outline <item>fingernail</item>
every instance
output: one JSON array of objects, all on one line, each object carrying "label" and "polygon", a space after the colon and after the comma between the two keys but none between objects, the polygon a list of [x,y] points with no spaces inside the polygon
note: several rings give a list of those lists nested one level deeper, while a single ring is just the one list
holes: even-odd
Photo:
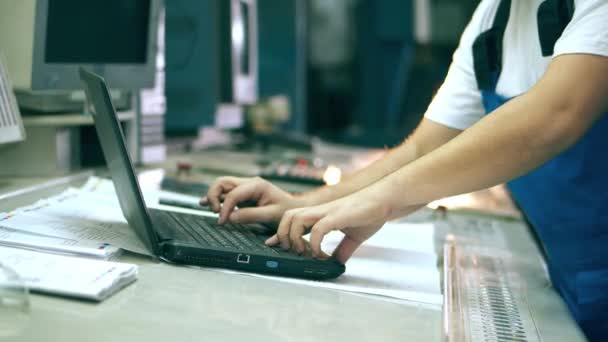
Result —
[{"label": "fingernail", "polygon": [[234,222],[236,222],[238,218],[238,216],[236,212],[232,213],[229,217],[229,221]]},{"label": "fingernail", "polygon": [[267,239],[265,241],[266,246],[267,245],[272,245],[272,237]]}]

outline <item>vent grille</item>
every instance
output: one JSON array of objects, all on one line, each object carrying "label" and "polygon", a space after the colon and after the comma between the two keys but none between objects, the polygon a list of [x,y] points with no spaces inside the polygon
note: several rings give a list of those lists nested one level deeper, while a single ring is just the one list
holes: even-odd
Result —
[{"label": "vent grille", "polygon": [[479,247],[457,247],[453,244],[447,244],[444,249],[444,287],[445,291],[444,314],[445,341],[455,341],[538,342],[539,338],[528,307],[524,289],[515,273],[510,272],[509,256],[495,250],[485,250]]},{"label": "vent grille", "polygon": [[184,262],[198,265],[216,267],[220,265],[228,265],[232,263],[234,259],[224,257],[214,256],[191,256],[183,255],[182,258]]}]

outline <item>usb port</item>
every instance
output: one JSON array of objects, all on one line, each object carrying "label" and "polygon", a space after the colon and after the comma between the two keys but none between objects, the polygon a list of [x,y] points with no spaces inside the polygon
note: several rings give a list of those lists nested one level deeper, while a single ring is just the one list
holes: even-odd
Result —
[{"label": "usb port", "polygon": [[266,266],[269,268],[277,268],[279,264],[278,261],[268,260],[270,261],[266,261]]},{"label": "usb port", "polygon": [[249,264],[250,260],[250,255],[244,254],[239,254],[237,257],[237,263]]}]

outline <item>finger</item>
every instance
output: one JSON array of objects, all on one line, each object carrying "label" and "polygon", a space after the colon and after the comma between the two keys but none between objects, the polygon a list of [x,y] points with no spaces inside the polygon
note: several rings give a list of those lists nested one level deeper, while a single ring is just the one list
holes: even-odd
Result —
[{"label": "finger", "polygon": [[258,199],[259,195],[256,190],[256,187],[254,183],[245,183],[236,187],[227,194],[220,209],[218,223],[223,225],[227,221],[229,216],[240,201],[241,202],[247,200],[253,200]]},{"label": "finger", "polygon": [[291,226],[291,222],[295,213],[294,211],[287,211],[283,216],[279,225],[276,235],[281,247],[286,250],[290,248],[289,231]]},{"label": "finger", "polygon": [[266,240],[265,243],[268,246],[273,246],[279,243],[279,240],[276,234]]},{"label": "finger", "polygon": [[[312,252],[309,241],[305,240],[304,241],[306,250],[305,255],[310,256],[312,256]],[[316,258],[321,259],[326,259],[330,258],[330,255],[326,254],[325,252],[321,251],[321,254]]]},{"label": "finger", "polygon": [[269,205],[263,207],[241,208],[238,210],[232,212],[229,216],[228,221],[235,223],[267,223],[275,221],[275,223],[280,210],[279,206],[275,205]]},{"label": "finger", "polygon": [[206,196],[209,205],[212,211],[219,212],[221,205],[221,195],[233,189],[238,184],[238,180],[234,177],[221,177],[213,183],[210,187]]},{"label": "finger", "polygon": [[340,263],[345,264],[347,261],[363,242],[353,239],[349,236],[345,236],[336,248],[333,253],[333,255]]},{"label": "finger", "polygon": [[[201,197],[199,201],[199,203],[201,206],[205,206],[209,205],[209,200],[207,196],[206,195],[202,197]],[[225,194],[222,194],[218,197],[220,198],[220,202],[224,202],[223,201],[225,197]]]},{"label": "finger", "polygon": [[325,235],[331,231],[335,229],[333,220],[326,217],[317,222],[311,229],[310,242],[310,246],[314,257],[320,257],[323,252],[321,249],[321,243]]},{"label": "finger", "polygon": [[303,214],[299,214],[294,216],[291,223],[290,227],[289,236],[290,243],[292,250],[299,254],[303,253],[306,249],[304,241],[302,237],[306,230],[306,219],[301,215]]}]

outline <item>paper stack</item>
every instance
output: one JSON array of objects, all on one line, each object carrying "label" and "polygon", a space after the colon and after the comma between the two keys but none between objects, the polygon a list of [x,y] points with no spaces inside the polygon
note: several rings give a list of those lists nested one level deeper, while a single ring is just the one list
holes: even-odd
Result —
[{"label": "paper stack", "polygon": [[120,249],[107,243],[90,241],[80,241],[58,237],[41,235],[8,228],[4,227],[0,227],[0,246],[13,247],[37,251],[68,255],[96,258],[104,260],[107,260],[120,254]]},{"label": "paper stack", "polygon": [[17,272],[32,291],[42,292],[97,301],[101,301],[136,280],[137,274],[137,266],[128,264],[49,254],[14,248],[0,247],[0,259],[3,264],[13,269]]},{"label": "paper stack", "polygon": [[9,213],[0,213],[0,245],[5,245],[38,250],[49,252],[107,259],[115,255],[119,249],[123,249],[142,254],[150,254],[128,224],[121,211],[115,193],[107,191],[107,180],[103,183],[97,178],[92,178],[85,186],[79,189],[71,188],[58,195],[46,199],[42,199],[31,205],[19,208]]}]

